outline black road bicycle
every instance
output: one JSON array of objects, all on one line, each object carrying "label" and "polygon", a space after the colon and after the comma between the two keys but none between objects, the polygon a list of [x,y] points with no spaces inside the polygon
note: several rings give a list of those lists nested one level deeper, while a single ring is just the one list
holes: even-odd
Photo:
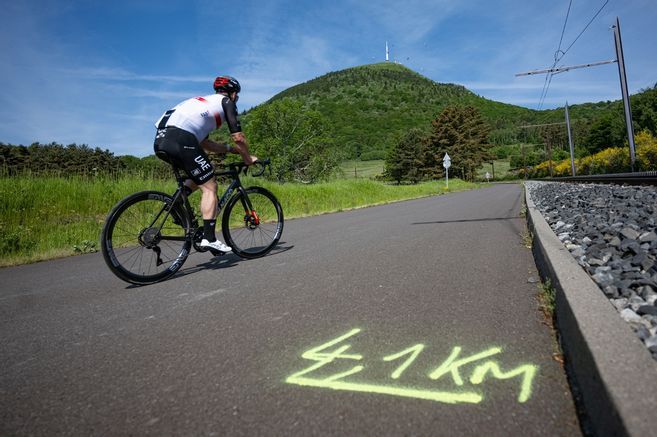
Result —
[{"label": "black road bicycle", "polygon": [[[211,251],[215,256],[223,253],[199,246],[203,236],[203,230],[183,188],[185,179],[177,168],[173,167],[178,187],[173,195],[155,191],[144,191],[133,194],[120,201],[108,215],[101,234],[101,245],[104,258],[111,271],[123,280],[138,285],[154,283],[169,278],[179,270],[189,255],[192,247],[200,252]],[[280,239],[284,223],[283,211],[279,202],[271,192],[261,187],[255,186],[244,188],[240,180],[240,173],[248,174],[248,167],[243,163],[231,163],[226,166],[227,170],[214,173],[219,177],[225,176],[232,180],[218,202],[218,209],[223,211],[221,222],[222,231],[225,241],[239,257],[250,259],[261,257],[270,252]],[[260,170],[251,176],[261,176],[270,164],[270,160],[256,162],[253,166]]]}]

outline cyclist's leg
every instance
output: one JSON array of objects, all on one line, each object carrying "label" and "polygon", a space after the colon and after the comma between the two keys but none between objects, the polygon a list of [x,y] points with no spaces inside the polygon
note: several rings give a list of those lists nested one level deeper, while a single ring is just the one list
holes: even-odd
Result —
[{"label": "cyclist's leg", "polygon": [[195,140],[195,137],[191,136],[194,140],[193,145],[190,138],[186,138],[186,142],[180,149],[180,156],[183,169],[189,177],[185,185],[192,189],[201,188],[201,211],[204,220],[212,220],[216,218],[217,196],[217,185],[213,167],[207,155]]},{"label": "cyclist's leg", "polygon": [[214,173],[214,169],[206,153],[200,146],[193,135],[189,134],[187,135],[181,134],[180,146],[180,157],[183,169],[189,177],[193,185],[188,185],[190,188],[195,186],[201,189],[201,209],[204,225],[203,240],[200,245],[203,247],[209,247],[224,252],[230,251],[230,248],[216,239],[215,229],[216,225],[217,205],[217,183]]},{"label": "cyclist's leg", "polygon": [[204,220],[212,220],[216,219],[217,209],[217,183],[215,177],[202,184],[197,186],[201,189],[201,212]]}]

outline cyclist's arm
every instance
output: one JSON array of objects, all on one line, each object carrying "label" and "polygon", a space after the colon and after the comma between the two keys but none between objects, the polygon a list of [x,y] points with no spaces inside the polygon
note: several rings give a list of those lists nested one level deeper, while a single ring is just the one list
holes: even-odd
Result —
[{"label": "cyclist's arm", "polygon": [[247,165],[252,165],[257,160],[257,156],[250,155],[246,138],[242,132],[238,132],[230,135],[235,144],[232,148],[229,144],[221,144],[213,141],[207,138],[200,143],[201,147],[206,151],[222,155],[229,153],[239,154]]},{"label": "cyclist's arm", "polygon": [[246,138],[242,132],[231,133],[231,137],[235,144],[232,148],[231,152],[239,154],[247,165],[252,165],[257,159],[257,157],[252,155],[249,153],[248,144]]},{"label": "cyclist's arm", "polygon": [[229,152],[229,144],[221,144],[213,141],[207,138],[201,142],[200,145],[206,151],[218,154],[224,155]]},{"label": "cyclist's arm", "polygon": [[222,107],[224,112],[231,137],[235,144],[231,151],[234,150],[234,153],[239,154],[247,165],[252,165],[257,159],[257,157],[250,155],[248,148],[248,144],[244,135],[241,129],[241,125],[238,116],[235,102],[226,97],[222,101]]}]

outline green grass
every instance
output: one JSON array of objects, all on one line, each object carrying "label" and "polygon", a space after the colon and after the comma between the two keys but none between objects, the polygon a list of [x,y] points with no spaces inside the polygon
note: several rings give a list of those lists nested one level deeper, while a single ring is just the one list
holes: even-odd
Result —
[{"label": "green grass", "polygon": [[[436,182],[430,182],[414,185],[393,185],[366,179],[351,179],[310,185],[296,184],[288,184],[282,185],[267,183],[260,184],[274,193],[281,202],[286,217],[301,217],[341,211],[370,206],[384,204],[397,201],[430,196],[445,193],[444,181]],[[477,188],[478,185],[457,180],[452,180],[449,186],[449,191],[454,192]]]},{"label": "green grass", "polygon": [[[16,265],[98,250],[99,235],[106,216],[113,206],[122,198],[135,192],[152,189],[172,193],[175,189],[175,183],[137,178],[123,178],[118,180],[100,177],[93,179],[45,177],[13,177],[0,179],[0,266]],[[445,193],[444,181],[410,185],[391,185],[367,179],[348,179],[318,184],[279,184],[259,179],[244,178],[244,186],[260,185],[272,191],[281,202],[286,219],[334,212]],[[459,180],[450,180],[449,191],[453,192],[477,188],[476,184],[465,183]],[[198,206],[199,194],[194,194],[191,204]]]},{"label": "green grass", "polygon": [[[370,179],[382,174],[384,167],[384,160],[379,160],[367,161],[351,160],[342,163],[340,167],[341,173],[341,178],[348,179]],[[477,177],[481,180],[485,179],[486,171],[491,175],[491,180],[500,180],[506,177],[509,172],[511,162],[507,159],[495,160],[492,165],[489,163],[484,164],[477,172]],[[496,177],[493,179],[493,172]]]},{"label": "green grass", "polygon": [[381,175],[383,173],[384,165],[384,161],[382,160],[362,161],[356,160],[344,161],[340,166],[341,173],[341,178],[350,179],[359,179],[363,178],[368,179]]},{"label": "green grass", "polygon": [[509,173],[510,165],[510,161],[507,159],[503,160],[497,160],[493,161],[493,166],[489,163],[484,164],[477,172],[477,178],[485,179],[486,171],[491,175],[491,180],[493,180],[493,172],[495,176],[495,180],[499,180],[504,178]]},{"label": "green grass", "polygon": [[149,189],[163,189],[173,192],[175,183],[163,184],[153,180],[146,180],[135,178],[127,178],[116,180],[101,177],[94,179],[46,177],[14,177],[0,179],[0,266],[17,264],[68,255],[78,252],[92,251],[96,248],[101,226],[107,214],[115,203],[129,193]]}]

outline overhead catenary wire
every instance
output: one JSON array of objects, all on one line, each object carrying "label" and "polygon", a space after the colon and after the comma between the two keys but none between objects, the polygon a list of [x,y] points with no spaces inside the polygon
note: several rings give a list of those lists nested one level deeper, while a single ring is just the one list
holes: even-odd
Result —
[{"label": "overhead catenary wire", "polygon": [[[559,54],[567,25],[568,20],[572,5],[572,0],[570,0],[563,26],[559,42],[558,47],[554,55],[554,62],[550,69],[554,69],[559,60]],[[545,79],[541,96],[539,103],[539,109],[541,109],[547,94],[552,79],[553,73],[547,74]]]},{"label": "overhead catenary wire", "polygon": [[564,35],[570,12],[572,5],[572,0],[570,0],[566,16],[562,30],[558,47],[557,51],[555,54],[555,58],[556,60],[556,55],[560,50]]},{"label": "overhead catenary wire", "polygon": [[[593,16],[582,30],[566,49],[562,51],[561,47],[572,4],[572,0],[570,0],[569,5],[561,35],[559,44],[554,56],[555,60],[550,69],[550,70],[554,69],[557,65],[585,32],[606,6],[610,0],[606,0]],[[540,99],[538,109],[542,109],[546,97],[551,83],[552,78],[555,73],[549,72],[546,77]]]},{"label": "overhead catenary wire", "polygon": [[593,22],[609,2],[611,0],[606,0],[605,2],[591,19],[584,28],[573,41],[563,53],[563,55],[559,58],[561,59],[572,47],[577,41]]}]

